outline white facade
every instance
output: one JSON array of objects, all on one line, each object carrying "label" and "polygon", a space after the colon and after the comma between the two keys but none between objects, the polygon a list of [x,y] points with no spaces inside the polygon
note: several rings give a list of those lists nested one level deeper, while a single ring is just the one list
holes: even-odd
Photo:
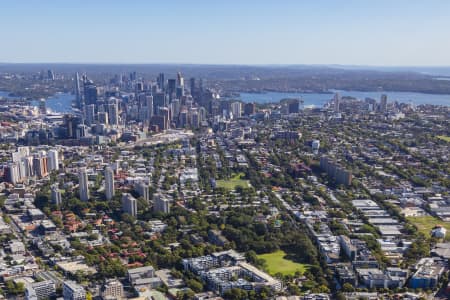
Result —
[{"label": "white facade", "polygon": [[88,182],[88,177],[86,169],[81,169],[78,175],[79,175],[79,192],[80,200],[84,201],[88,201],[90,197],[89,193]]},{"label": "white facade", "polygon": [[48,166],[48,170],[50,171],[59,169],[59,162],[58,151],[54,149],[48,151],[48,162],[47,160]]},{"label": "white facade", "polygon": [[111,200],[115,194],[114,185],[115,184],[114,179],[114,173],[111,167],[106,167],[105,170],[105,195],[107,200]]},{"label": "white facade", "polygon": [[63,294],[64,300],[85,300],[86,298],[86,293],[83,287],[79,285],[72,281],[65,281],[63,285]]}]

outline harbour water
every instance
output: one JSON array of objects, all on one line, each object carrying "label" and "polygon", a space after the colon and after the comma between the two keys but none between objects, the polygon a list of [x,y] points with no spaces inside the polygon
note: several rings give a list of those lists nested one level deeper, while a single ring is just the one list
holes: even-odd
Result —
[{"label": "harbour water", "polygon": [[[359,99],[371,98],[379,101],[382,94],[388,95],[388,102],[394,102],[411,103],[415,105],[428,104],[450,106],[450,95],[427,94],[407,92],[371,92],[349,91],[343,91],[337,90],[330,93],[294,93],[278,92],[256,93],[240,93],[240,97],[236,97],[244,102],[269,103],[278,102],[283,99],[288,98],[301,98],[304,102],[304,107],[321,107],[333,98],[334,92],[338,92],[342,97],[349,96]],[[75,96],[69,93],[59,93],[46,100],[46,105],[52,112],[63,113],[72,112],[72,102]],[[0,91],[0,97],[9,97],[8,92]],[[38,105],[38,100],[31,101],[31,105]]]},{"label": "harbour water", "polygon": [[245,102],[267,103],[276,102],[286,98],[301,98],[304,102],[304,106],[311,106],[320,107],[333,98],[334,92],[338,92],[341,96],[341,97],[348,96],[363,100],[366,98],[371,98],[379,101],[382,94],[386,94],[388,98],[388,102],[393,102],[395,101],[403,103],[411,103],[415,105],[428,104],[450,106],[450,95],[427,94],[407,92],[371,92],[349,91],[343,91],[337,90],[327,94],[315,93],[292,93],[278,92],[256,93],[240,93],[239,99]]},{"label": "harbour water", "polygon": [[[54,112],[61,113],[66,113],[71,112],[73,111],[72,106],[72,102],[75,98],[75,96],[69,93],[58,93],[53,96],[47,99],[46,100],[46,105],[47,109],[49,109]],[[32,105],[38,105],[38,101],[32,101]]]},{"label": "harbour water", "polygon": [[[46,107],[52,111],[53,112],[59,113],[63,113],[72,112],[72,102],[75,98],[75,96],[69,93],[58,93],[53,96],[47,99],[46,100]],[[5,91],[0,91],[0,97],[1,97],[16,99],[20,97],[12,97],[8,96],[9,92]],[[32,100],[30,105],[38,106],[39,104],[39,100]]]}]

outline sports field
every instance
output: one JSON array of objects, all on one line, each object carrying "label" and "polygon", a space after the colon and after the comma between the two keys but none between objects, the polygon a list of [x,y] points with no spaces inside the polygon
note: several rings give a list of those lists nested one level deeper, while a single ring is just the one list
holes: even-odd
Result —
[{"label": "sports field", "polygon": [[[425,236],[430,237],[431,235],[431,231],[436,225],[440,225],[444,227],[449,233],[450,231],[450,223],[442,221],[432,216],[422,216],[420,217],[407,217],[408,220],[412,223],[418,228],[419,232],[423,233]],[[446,235],[446,240],[450,240],[450,235]]]},{"label": "sports field", "polygon": [[298,271],[303,274],[308,268],[308,264],[297,263],[291,260],[285,258],[287,254],[282,250],[278,250],[278,251],[271,253],[259,255],[258,256],[259,259],[263,259],[265,262],[265,268],[268,273],[274,276],[276,273],[280,273],[284,275],[294,275]]},{"label": "sports field", "polygon": [[235,174],[234,176],[227,180],[217,180],[216,182],[216,186],[230,190],[234,190],[239,186],[243,187],[244,188],[250,187],[250,184],[248,180],[242,179],[245,175],[246,174],[240,173],[239,174]]},{"label": "sports field", "polygon": [[447,142],[450,142],[450,136],[438,136],[436,137]]}]

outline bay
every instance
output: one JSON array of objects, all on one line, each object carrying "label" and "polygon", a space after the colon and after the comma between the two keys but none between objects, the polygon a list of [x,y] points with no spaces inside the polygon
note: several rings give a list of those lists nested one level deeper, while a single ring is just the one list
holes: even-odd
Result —
[{"label": "bay", "polygon": [[426,104],[450,106],[450,95],[430,94],[407,92],[369,92],[351,91],[333,90],[332,93],[298,93],[278,92],[256,93],[242,93],[236,98],[245,102],[268,103],[276,103],[285,98],[299,98],[303,99],[305,108],[307,106],[321,107],[332,99],[335,92],[339,93],[341,97],[350,96],[362,100],[369,98],[375,99],[379,102],[382,94],[387,94],[388,102],[411,103],[415,105]]}]

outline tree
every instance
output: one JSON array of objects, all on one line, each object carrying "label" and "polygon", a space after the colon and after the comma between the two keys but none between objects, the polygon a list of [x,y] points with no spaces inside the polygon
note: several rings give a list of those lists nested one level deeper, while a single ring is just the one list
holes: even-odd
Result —
[{"label": "tree", "polygon": [[243,300],[247,299],[247,294],[244,290],[236,288],[234,288],[227,290],[223,295],[224,299],[229,300]]},{"label": "tree", "polygon": [[350,283],[344,283],[342,287],[342,291],[345,292],[353,292],[354,290],[353,284],[352,286]]},{"label": "tree", "polygon": [[202,291],[203,291],[203,284],[197,280],[195,279],[189,279],[186,283],[188,287],[194,291],[194,292],[198,293]]}]

